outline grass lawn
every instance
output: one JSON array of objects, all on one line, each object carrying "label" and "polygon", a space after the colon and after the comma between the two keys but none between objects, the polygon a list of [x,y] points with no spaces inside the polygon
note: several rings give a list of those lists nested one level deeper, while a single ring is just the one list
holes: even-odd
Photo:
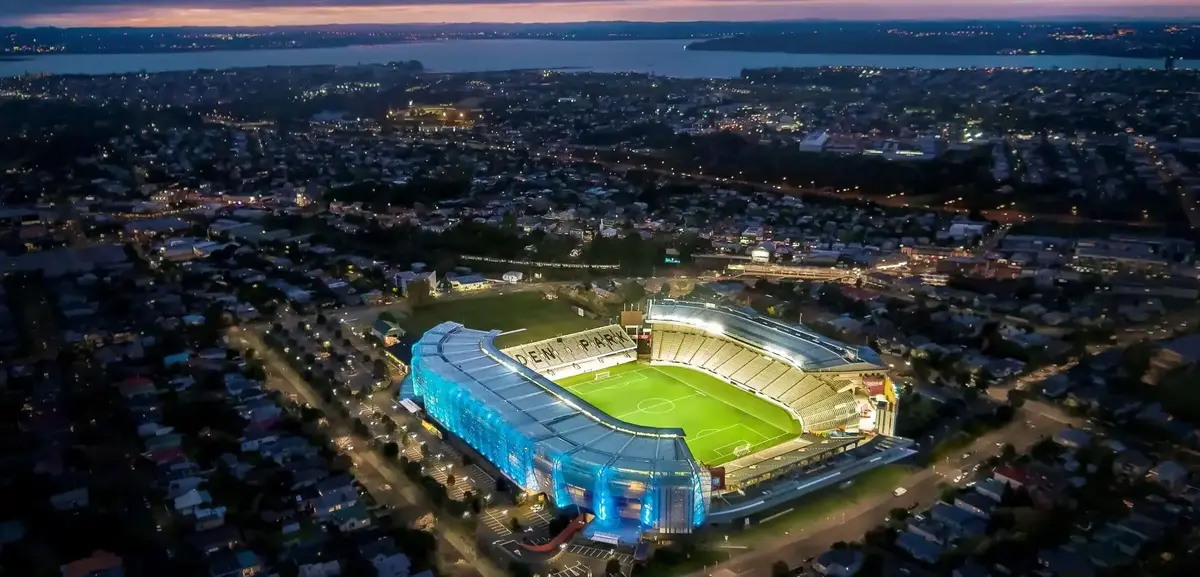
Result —
[{"label": "grass lawn", "polygon": [[[595,373],[589,373],[561,380],[559,384],[603,411],[623,421],[642,426],[682,428],[687,436],[686,442],[697,460],[710,466],[720,465],[744,454],[761,450],[794,437],[801,432],[799,423],[785,410],[705,373],[680,367],[630,363]],[[606,372],[605,378],[595,378]]]},{"label": "grass lawn", "polygon": [[[893,464],[877,468],[854,477],[851,486],[843,488],[839,485],[822,489],[788,504],[790,511],[766,522],[750,525],[739,531],[734,529],[729,535],[728,545],[753,546],[779,538],[787,532],[796,532],[810,527],[828,517],[839,515],[845,508],[861,500],[894,491],[904,478],[914,471],[911,467]],[[898,500],[895,507],[901,507],[909,501]]]},{"label": "grass lawn", "polygon": [[520,292],[507,295],[494,295],[457,298],[452,300],[436,301],[414,310],[411,316],[401,319],[400,324],[409,334],[419,335],[444,321],[453,321],[461,323],[468,328],[483,330],[499,329],[504,331],[525,328],[525,331],[497,338],[497,346],[502,348],[585,330],[607,324],[605,320],[580,317],[572,306],[561,300],[547,300],[538,292]]}]

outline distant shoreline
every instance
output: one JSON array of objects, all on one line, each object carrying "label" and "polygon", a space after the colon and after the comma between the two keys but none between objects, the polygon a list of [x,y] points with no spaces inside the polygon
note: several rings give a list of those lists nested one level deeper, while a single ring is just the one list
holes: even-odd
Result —
[{"label": "distant shoreline", "polygon": [[10,62],[25,61],[30,59],[29,57],[21,56],[0,56],[0,62]]},{"label": "distant shoreline", "polygon": [[699,52],[729,52],[791,54],[801,55],[824,54],[858,55],[883,53],[899,56],[927,55],[934,56],[1026,56],[1126,58],[1148,60],[1162,60],[1170,56],[1178,61],[1200,59],[1200,53],[1159,50],[1137,51],[1096,49],[1030,50],[1023,52],[1017,48],[1000,51],[981,48],[975,49],[960,44],[951,50],[943,50],[925,43],[915,42],[903,45],[893,45],[881,50],[879,46],[866,42],[853,45],[823,43],[814,44],[803,39],[768,37],[735,36],[725,38],[696,40],[687,44],[685,50]]}]

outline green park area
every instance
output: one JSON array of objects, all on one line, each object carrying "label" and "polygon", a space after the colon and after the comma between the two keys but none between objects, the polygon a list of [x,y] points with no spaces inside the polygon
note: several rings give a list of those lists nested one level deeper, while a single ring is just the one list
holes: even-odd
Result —
[{"label": "green park area", "polygon": [[577,309],[562,299],[547,300],[541,292],[527,291],[504,295],[449,297],[445,300],[434,300],[415,309],[410,316],[397,318],[400,326],[415,338],[431,328],[445,321],[458,322],[469,328],[481,330],[499,329],[504,331],[526,329],[520,332],[497,338],[497,346],[507,347],[580,331],[605,325],[607,320],[579,316]]}]

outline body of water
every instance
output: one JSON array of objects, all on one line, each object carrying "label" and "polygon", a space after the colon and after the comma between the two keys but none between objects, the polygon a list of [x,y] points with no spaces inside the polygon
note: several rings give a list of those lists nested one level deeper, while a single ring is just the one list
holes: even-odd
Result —
[{"label": "body of water", "polygon": [[[72,74],[102,74],[275,66],[371,64],[402,60],[419,60],[430,71],[451,72],[557,68],[603,72],[642,72],[678,77],[736,77],[742,69],[772,67],[867,66],[893,68],[950,68],[1017,67],[1082,69],[1162,67],[1162,60],[1088,56],[1072,56],[796,54],[699,51],[685,51],[686,40],[575,41],[529,40],[458,40],[452,41],[310,49],[226,51],[184,53],[34,55],[24,60],[0,61],[0,77],[33,73]],[[1177,68],[1196,68],[1198,63],[1180,61]]]}]

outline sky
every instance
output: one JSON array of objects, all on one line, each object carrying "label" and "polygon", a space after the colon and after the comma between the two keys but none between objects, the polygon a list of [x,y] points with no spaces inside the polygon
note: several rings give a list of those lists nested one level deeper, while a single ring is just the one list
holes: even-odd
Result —
[{"label": "sky", "polygon": [[1169,18],[1200,18],[1200,0],[0,0],[0,24],[33,26],[237,26],[302,25],[368,23],[505,22],[571,22],[621,20],[638,21],[726,21],[820,19],[871,20],[912,19],[1039,19],[1059,17]]}]

